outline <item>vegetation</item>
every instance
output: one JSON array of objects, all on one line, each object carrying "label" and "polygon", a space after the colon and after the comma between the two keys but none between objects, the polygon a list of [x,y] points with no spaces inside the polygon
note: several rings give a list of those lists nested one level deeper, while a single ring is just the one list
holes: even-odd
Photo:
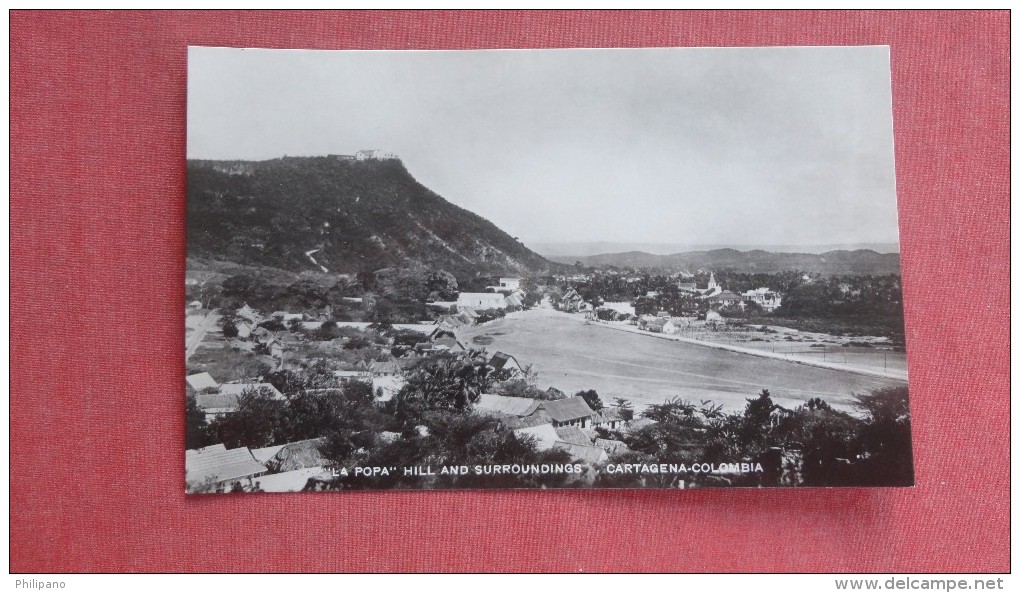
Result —
[{"label": "vegetation", "polygon": [[648,408],[641,415],[655,423],[630,433],[617,432],[609,436],[621,439],[631,451],[610,457],[613,463],[689,463],[693,460],[708,463],[761,463],[764,471],[723,477],[690,473],[682,475],[656,476],[600,474],[596,485],[615,487],[641,485],[676,486],[681,479],[689,485],[717,485],[721,479],[727,485],[754,486],[876,486],[911,485],[913,481],[910,423],[906,388],[887,388],[856,396],[857,404],[864,413],[862,418],[834,410],[821,399],[814,398],[792,410],[775,405],[767,389],[749,400],[742,413],[726,413],[709,402],[693,403],[677,398]]},{"label": "vegetation", "polygon": [[[244,265],[269,266],[294,271],[319,270],[305,253],[315,248],[314,259],[333,273],[349,273],[393,267],[424,267],[447,271],[458,278],[543,270],[555,266],[488,221],[450,203],[417,182],[398,160],[344,160],[330,157],[286,158],[258,162],[188,161],[188,256],[224,259]],[[504,254],[506,258],[487,258],[488,253]]]}]

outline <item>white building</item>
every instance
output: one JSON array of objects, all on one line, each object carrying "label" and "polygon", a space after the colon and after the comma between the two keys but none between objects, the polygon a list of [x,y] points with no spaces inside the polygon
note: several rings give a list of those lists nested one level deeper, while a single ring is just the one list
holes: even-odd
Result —
[{"label": "white building", "polygon": [[741,296],[745,299],[753,302],[759,305],[764,310],[770,312],[781,306],[782,300],[782,295],[765,287],[746,291]]},{"label": "white building", "polygon": [[483,310],[488,309],[502,309],[506,307],[506,299],[502,294],[496,293],[460,293],[458,297],[457,304],[458,308],[466,307]]},{"label": "white building", "polygon": [[521,278],[502,278],[502,276],[499,280],[499,285],[500,289],[515,291],[520,289]]}]

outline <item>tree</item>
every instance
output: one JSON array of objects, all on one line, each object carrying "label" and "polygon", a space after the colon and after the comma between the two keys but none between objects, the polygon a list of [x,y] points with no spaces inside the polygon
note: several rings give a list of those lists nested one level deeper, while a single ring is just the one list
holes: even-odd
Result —
[{"label": "tree", "polygon": [[426,276],[425,283],[428,298],[435,300],[439,300],[448,301],[457,299],[458,295],[458,284],[456,278],[450,273],[443,270],[430,271]]},{"label": "tree", "polygon": [[271,390],[264,388],[245,390],[238,398],[238,407],[236,411],[216,419],[213,423],[211,429],[216,432],[219,438],[228,448],[245,447],[255,448],[269,446],[284,442],[287,435],[286,416],[286,401],[275,399]]},{"label": "tree", "polygon": [[617,408],[619,411],[620,416],[623,421],[628,422],[634,418],[633,406],[629,400],[621,397],[616,397],[613,401],[613,406]]},{"label": "tree", "polygon": [[185,437],[187,449],[194,449],[213,444],[209,434],[208,426],[206,421],[205,414],[197,405],[196,397],[189,393],[186,397],[186,428]]},{"label": "tree", "polygon": [[906,386],[877,389],[866,394],[854,395],[854,406],[866,414],[857,439],[863,461],[861,480],[867,484],[896,485],[908,485],[913,483],[913,468],[911,434],[911,423],[909,407],[908,390]]},{"label": "tree", "polygon": [[224,337],[229,338],[234,338],[239,335],[239,331],[236,325],[232,322],[226,322],[221,325],[222,333]]},{"label": "tree", "polygon": [[770,439],[774,422],[774,413],[780,409],[772,400],[768,389],[763,389],[757,398],[747,400],[737,433],[737,443],[741,446],[745,456],[754,457],[761,454],[773,443]]},{"label": "tree", "polygon": [[574,395],[582,398],[593,411],[601,411],[604,406],[596,390],[591,390],[579,391]]},{"label": "tree", "polygon": [[328,341],[334,339],[339,336],[338,326],[333,320],[326,320],[315,333],[316,338],[323,341]]},{"label": "tree", "polygon": [[474,360],[464,354],[443,354],[434,357],[423,359],[413,366],[404,371],[405,384],[394,398],[398,413],[405,418],[416,418],[428,411],[442,410],[449,411],[467,411],[483,392],[489,391],[492,381],[488,368],[483,362]]}]

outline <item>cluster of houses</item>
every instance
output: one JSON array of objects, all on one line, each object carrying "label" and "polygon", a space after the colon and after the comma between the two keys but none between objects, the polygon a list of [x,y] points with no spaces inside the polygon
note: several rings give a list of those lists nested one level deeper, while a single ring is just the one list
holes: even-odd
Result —
[{"label": "cluster of houses", "polygon": [[[764,287],[751,290],[740,294],[724,289],[715,279],[714,272],[710,272],[710,278],[705,288],[698,288],[692,277],[682,278],[677,282],[678,290],[708,302],[710,309],[705,320],[709,322],[722,321],[717,311],[721,309],[745,309],[748,303],[754,303],[767,312],[772,312],[782,304],[782,297],[780,293]],[[690,321],[674,321],[675,328],[664,326],[660,315],[636,318],[633,305],[626,303],[603,303],[600,307],[595,307],[583,299],[574,287],[570,287],[564,294],[558,306],[560,310],[575,313],[585,313],[588,317],[611,321],[628,321],[654,332],[669,333]],[[659,296],[657,291],[649,291],[645,296],[652,297]]]},{"label": "cluster of houses", "polygon": [[205,416],[206,421],[210,422],[222,416],[237,411],[239,404],[239,398],[242,394],[255,391],[264,393],[275,399],[283,400],[284,396],[270,383],[251,381],[239,381],[220,384],[207,372],[203,372],[187,376],[186,383],[189,388],[194,391],[197,407]]},{"label": "cluster of houses", "polygon": [[437,301],[426,303],[426,307],[440,314],[436,323],[447,328],[457,328],[476,323],[479,317],[479,312],[497,310],[508,311],[519,310],[523,308],[525,294],[521,287],[522,278],[504,277],[499,279],[497,284],[485,287],[491,292],[460,292],[456,301]]},{"label": "cluster of houses", "polygon": [[236,491],[259,492],[290,492],[303,490],[310,479],[328,480],[331,476],[327,459],[319,452],[324,439],[319,438],[270,447],[250,449],[246,447],[230,449],[221,444],[186,451],[186,484],[188,492],[219,492]]},{"label": "cluster of houses", "polygon": [[508,309],[512,310],[522,308],[525,294],[521,287],[521,278],[504,277],[498,279],[498,284],[485,287],[492,292],[477,293],[473,292],[463,292],[459,293],[457,301],[449,304],[455,305],[457,312],[497,309]]},{"label": "cluster of houses", "polygon": [[743,309],[748,302],[753,302],[766,311],[772,312],[782,304],[782,294],[765,287],[755,289],[739,294],[724,289],[715,279],[714,272],[710,272],[710,276],[706,289],[698,289],[694,281],[681,279],[678,283],[678,287],[681,291],[693,294],[708,301],[713,306],[721,308],[739,307]]},{"label": "cluster of houses", "polygon": [[[580,395],[556,400],[544,400],[488,394],[482,394],[474,406],[474,412],[499,418],[519,436],[531,438],[539,450],[560,450],[568,453],[574,461],[591,466],[608,461],[608,455],[625,452],[629,449],[621,440],[601,438],[595,429],[601,427],[610,430],[632,431],[651,423],[646,418],[624,422],[619,409],[610,407],[595,412]],[[221,444],[186,451],[186,483],[189,492],[286,492],[303,490],[310,482],[326,482],[333,476],[328,461],[319,450],[325,439],[319,438],[263,448],[241,447],[228,450]],[[379,437],[388,442],[401,436],[394,433],[382,433]],[[589,472],[587,479],[593,479],[594,474]]]},{"label": "cluster of houses", "polygon": [[[544,400],[482,393],[473,405],[474,412],[499,418],[519,436],[532,438],[538,450],[563,450],[577,462],[592,465],[605,462],[610,454],[628,451],[623,441],[602,438],[595,429],[634,430],[648,424],[646,419],[625,422],[620,409],[611,406],[595,412],[581,396]],[[186,451],[186,481],[189,492],[281,492],[303,490],[310,481],[326,482],[332,477],[328,462],[318,450],[324,439],[319,438],[270,447],[252,449],[245,447],[227,449],[221,444]],[[196,403],[209,421],[237,411],[239,395],[258,389],[273,398],[285,398],[272,384],[257,382],[238,382],[218,384],[208,372],[187,376],[187,385],[195,394]],[[361,369],[335,371],[336,376],[343,380],[371,383],[378,404],[387,401],[404,385],[400,365],[395,362],[374,362]],[[485,363],[493,370],[522,370],[521,365],[512,355],[497,351]],[[399,438],[397,434],[381,434],[383,440]]]},{"label": "cluster of houses", "polygon": [[473,407],[476,412],[499,418],[518,435],[531,437],[539,450],[559,449],[567,452],[574,460],[591,465],[607,461],[609,454],[627,452],[627,447],[622,441],[602,438],[595,429],[602,428],[609,430],[633,430],[649,423],[644,419],[625,422],[620,409],[613,407],[606,407],[599,411],[593,410],[583,398],[578,396],[552,400],[543,400],[483,393]]},{"label": "cluster of houses", "polygon": [[274,312],[268,319],[246,304],[236,312],[237,320],[234,325],[237,331],[237,337],[243,340],[249,340],[257,347],[263,348],[269,355],[281,361],[285,350],[283,341],[273,332],[259,325],[271,318],[285,324],[296,321],[301,322],[303,315],[290,313],[283,311]]}]

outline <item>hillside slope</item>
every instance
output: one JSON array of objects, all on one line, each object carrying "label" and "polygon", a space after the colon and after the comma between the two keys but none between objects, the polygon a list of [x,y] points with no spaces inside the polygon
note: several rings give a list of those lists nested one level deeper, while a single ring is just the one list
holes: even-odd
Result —
[{"label": "hillside slope", "polygon": [[398,159],[353,160],[334,157],[288,157],[266,161],[188,161],[188,257],[226,260],[245,265],[272,266],[296,272],[323,268],[335,273],[351,273],[395,266],[424,266],[446,270],[459,277],[540,272],[556,267],[484,218],[451,203],[417,182]]}]

